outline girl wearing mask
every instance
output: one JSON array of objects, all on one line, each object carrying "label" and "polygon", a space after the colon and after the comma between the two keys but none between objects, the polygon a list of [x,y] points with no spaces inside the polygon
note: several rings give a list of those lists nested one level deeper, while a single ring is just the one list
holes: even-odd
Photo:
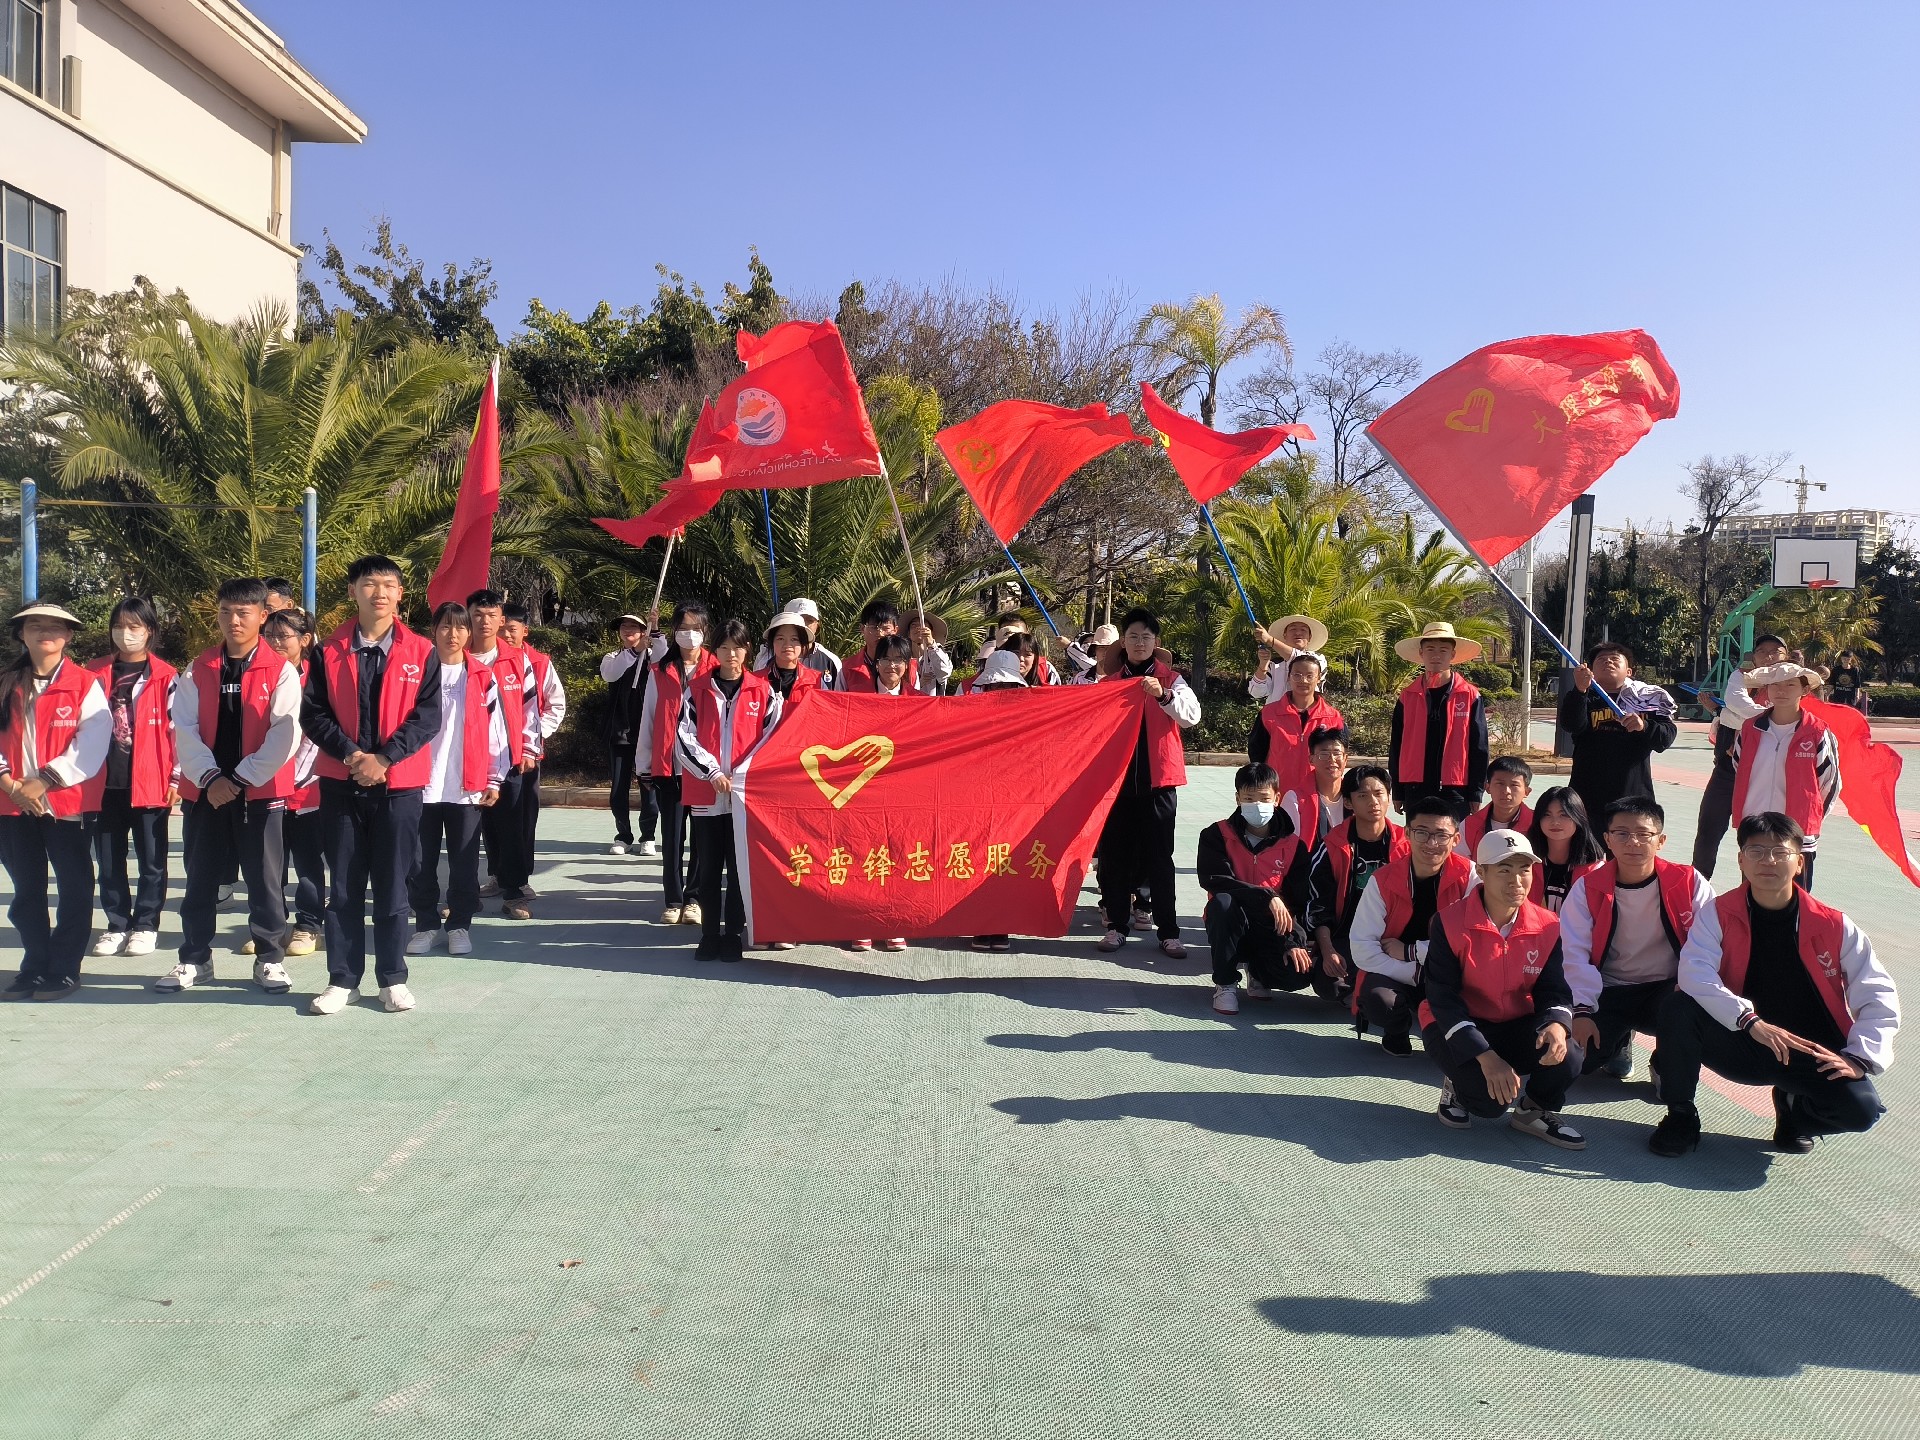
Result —
[{"label": "girl wearing mask", "polygon": [[[153,954],[168,887],[167,863],[170,813],[179,796],[179,776],[170,711],[177,671],[150,651],[158,622],[153,606],[143,597],[126,597],[116,605],[109,620],[113,652],[88,667],[101,686],[109,707],[111,735],[104,763],[93,783],[99,806],[87,819],[105,929],[91,950],[94,956]],[[137,888],[129,880],[128,856],[130,841],[137,870]]]},{"label": "girl wearing mask", "polygon": [[683,768],[676,739],[694,685],[714,668],[714,657],[705,646],[710,618],[703,602],[683,602],[674,610],[672,643],[666,657],[657,665],[645,699],[636,737],[636,764],[640,774],[655,787],[659,802],[663,853],[663,924],[701,924],[702,906],[689,893],[697,891],[697,857],[691,874],[687,865],[689,812],[682,799]]},{"label": "girl wearing mask", "polygon": [[[297,878],[293,926],[285,953],[290,957],[314,954],[323,935],[327,894],[324,835],[319,813],[319,786],[316,773],[319,750],[313,740],[302,731],[294,760],[295,794],[289,798],[283,826],[290,870]],[[270,614],[262,627],[262,639],[289,664],[296,667],[304,688],[315,637],[312,622],[300,608],[283,608]]]}]

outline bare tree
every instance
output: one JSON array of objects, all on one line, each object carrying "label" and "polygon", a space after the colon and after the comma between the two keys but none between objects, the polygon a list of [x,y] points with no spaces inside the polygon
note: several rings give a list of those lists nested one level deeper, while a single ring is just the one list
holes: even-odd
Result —
[{"label": "bare tree", "polygon": [[[1322,449],[1315,453],[1320,476],[1353,497],[1357,507],[1403,509],[1407,504],[1384,457],[1366,440],[1363,430],[1420,377],[1420,361],[1403,351],[1370,352],[1338,339],[1324,348],[1306,374],[1297,374],[1285,360],[1267,366],[1236,388],[1234,396],[1238,421],[1245,425],[1313,424]],[[1307,453],[1299,442],[1289,442],[1296,455]]]},{"label": "bare tree", "polygon": [[1741,452],[1722,458],[1706,455],[1689,465],[1680,491],[1694,503],[1694,518],[1687,531],[1696,557],[1695,577],[1699,627],[1696,677],[1705,673],[1711,659],[1715,613],[1717,608],[1714,580],[1716,570],[1726,573],[1728,567],[1716,564],[1716,542],[1727,520],[1758,509],[1758,498],[1768,485],[1779,478],[1789,457],[1785,452],[1756,458]]}]

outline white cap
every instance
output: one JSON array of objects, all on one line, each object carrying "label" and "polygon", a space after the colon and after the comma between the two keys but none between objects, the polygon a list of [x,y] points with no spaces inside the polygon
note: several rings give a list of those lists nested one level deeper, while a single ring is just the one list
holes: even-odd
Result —
[{"label": "white cap", "polygon": [[801,597],[794,600],[787,606],[784,613],[801,616],[817,623],[820,619],[820,611],[816,602],[810,598]]},{"label": "white cap", "polygon": [[1480,841],[1475,851],[1475,862],[1482,866],[1497,865],[1515,858],[1524,858],[1533,864],[1540,863],[1526,836],[1516,831],[1505,829],[1489,829]]},{"label": "white cap", "polygon": [[808,616],[796,606],[774,616],[765,628],[763,635],[770,637],[775,629],[785,626],[798,627],[804,639],[811,639],[807,624]]},{"label": "white cap", "polygon": [[79,618],[63,607],[52,602],[31,602],[11,617],[11,623],[17,624],[31,618],[49,618],[62,621],[77,629],[85,628]]},{"label": "white cap", "polygon": [[1013,652],[996,650],[985,658],[976,682],[980,686],[1004,685],[1025,686],[1026,682],[1020,672],[1020,657]]}]

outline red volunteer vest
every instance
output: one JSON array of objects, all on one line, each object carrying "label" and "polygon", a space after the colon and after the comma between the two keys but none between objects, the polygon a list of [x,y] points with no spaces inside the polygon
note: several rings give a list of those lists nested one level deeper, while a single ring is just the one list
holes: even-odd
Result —
[{"label": "red volunteer vest", "polygon": [[[301,742],[297,745],[294,760],[296,788],[289,800],[288,809],[295,814],[307,814],[317,809],[319,802],[319,788],[317,776],[317,747],[315,747],[316,768],[311,774],[306,785],[298,786],[301,747],[312,743],[303,734]],[[302,660],[299,670],[303,693],[310,669],[310,662]]]},{"label": "red volunteer vest", "polygon": [[[1319,803],[1311,769],[1311,755],[1306,741],[1316,730],[1344,728],[1341,713],[1317,694],[1304,717],[1289,695],[1262,706],[1259,719],[1269,738],[1268,764],[1278,775],[1278,791],[1283,795],[1290,791],[1310,797],[1315,818]],[[1309,802],[1303,798],[1301,832],[1310,835],[1309,818],[1304,812]]]},{"label": "red volunteer vest", "polygon": [[[491,666],[508,738],[509,763],[517,769],[526,756],[525,730],[529,703],[537,706],[537,698],[527,695],[525,674],[531,652],[499,640],[496,645],[496,657]],[[536,667],[534,683],[538,684],[538,672]]]},{"label": "red volunteer vest", "polygon": [[[64,754],[72,745],[80,723],[80,710],[89,690],[100,684],[90,669],[64,659],[46,688],[35,702],[36,753],[42,764]],[[27,677],[12,698],[12,711],[0,743],[10,773],[18,780],[33,778],[24,769],[24,705],[31,680]],[[97,790],[89,783],[49,791],[45,798],[54,816],[70,817],[98,810]],[[14,803],[0,796],[0,815],[19,815],[23,813]]]},{"label": "red volunteer vest", "polygon": [[[412,713],[427,666],[440,663],[430,641],[396,621],[382,677],[379,714],[376,718],[376,735],[384,745]],[[326,677],[330,706],[337,722],[350,738],[359,734],[358,665],[354,652],[358,639],[358,622],[350,620],[335,631],[322,646],[320,659]],[[419,749],[390,766],[387,783],[390,793],[424,788],[431,776],[431,746],[424,743]],[[350,778],[343,763],[322,751],[315,766],[317,776],[339,780]]]},{"label": "red volunteer vest", "polygon": [[[1447,705],[1440,778],[1435,782],[1445,787],[1466,785],[1471,710],[1480,693],[1465,676],[1455,672]],[[1426,677],[1423,673],[1401,692],[1398,702],[1403,712],[1399,766],[1396,782],[1421,783],[1428,780],[1424,772],[1428,709]]]},{"label": "red volunteer vest", "polygon": [[1051,685],[1057,683],[1055,673],[1045,656],[1036,656],[1034,672],[1030,683],[1037,685]]},{"label": "red volunteer vest", "polygon": [[[1184,749],[1178,725],[1158,701],[1149,701],[1144,719],[1149,760],[1150,785],[1155,788],[1182,786],[1186,783]],[[1156,659],[1148,674],[1157,679],[1169,695],[1178,677],[1170,666]],[[1120,681],[1135,683],[1146,676],[1131,676],[1118,671],[1101,678],[1103,682]]]},{"label": "red volunteer vest", "polygon": [[[242,678],[240,755],[244,758],[256,752],[263,743],[270,728],[270,704],[287,662],[263,641],[258,641]],[[210,752],[213,747],[219,719],[221,675],[224,646],[213,646],[191,662],[190,672],[196,691],[200,737]],[[295,792],[292,758],[265,785],[248,788],[246,800],[287,799]],[[182,795],[190,800],[199,797],[198,777],[182,775],[180,785]]]},{"label": "red volunteer vest", "polygon": [[[1328,832],[1325,843],[1335,884],[1335,896],[1341,920],[1349,918],[1348,899],[1354,856],[1351,817]],[[1385,868],[1391,868],[1410,856],[1410,844],[1403,829],[1388,820],[1384,831],[1388,844],[1388,856]]]},{"label": "red volunteer vest", "polygon": [[[1463,830],[1467,846],[1467,852],[1470,857],[1492,823],[1492,804],[1490,803],[1469,815],[1464,823]],[[1512,823],[1502,827],[1524,834],[1534,822],[1534,810],[1523,802]],[[1403,730],[1403,751],[1406,741]]]},{"label": "red volunteer vest", "polygon": [[[795,670],[795,677],[786,697],[786,703],[790,705],[807,691],[820,689],[825,678],[822,673],[803,664]],[[754,672],[758,676],[767,679],[770,689],[772,685],[773,668],[770,661],[768,666]]]},{"label": "red volunteer vest", "polygon": [[[1797,886],[1799,909],[1797,932],[1799,956],[1843,1036],[1852,1030],[1853,1017],[1846,1000],[1846,978],[1838,963],[1844,936],[1844,914],[1814,899],[1805,889]],[[1718,897],[1715,903],[1722,930],[1720,974],[1728,989],[1741,995],[1751,955],[1751,927],[1747,904],[1749,887],[1745,884]]]},{"label": "red volunteer vest", "polygon": [[[1504,937],[1488,917],[1482,896],[1475,894],[1438,911],[1447,940],[1461,966],[1461,993],[1471,1018],[1494,1024],[1524,1018],[1534,1013],[1532,986],[1545,967],[1559,938],[1559,920],[1552,912],[1530,902],[1522,902],[1509,933]],[[1423,1001],[1419,1020],[1423,1026],[1432,1022],[1432,1010]]]},{"label": "red volunteer vest", "polygon": [[[722,762],[729,771],[739,764],[766,731],[771,687],[761,674],[750,672],[743,674],[740,689],[732,704],[732,753],[723,752],[723,698],[711,674],[703,674],[694,685],[692,695],[696,719],[696,734],[702,748]],[[717,796],[711,784],[689,771],[682,776],[682,803],[688,807],[713,804]]]},{"label": "red volunteer vest", "polygon": [[[1396,856],[1374,873],[1371,883],[1380,887],[1386,910],[1382,939],[1398,939],[1413,916],[1412,875],[1410,843],[1398,836],[1400,846],[1405,846],[1404,860]],[[1463,898],[1474,873],[1474,865],[1456,852],[1450,852],[1442,866],[1436,894],[1436,914],[1440,914]],[[1353,1011],[1358,1015],[1359,995],[1367,972],[1358,971],[1355,976]]]},{"label": "red volunteer vest", "polygon": [[[652,683],[656,686],[654,732],[648,739],[650,750],[650,774],[656,777],[667,777],[673,773],[672,758],[675,736],[686,695],[681,662],[677,653],[670,652],[668,657],[655,667]],[[715,667],[712,652],[702,649],[692,677],[695,684]]]},{"label": "red volunteer vest", "polygon": [[1224,840],[1227,859],[1235,877],[1243,883],[1277,894],[1300,846],[1298,835],[1289,835],[1257,851],[1251,850],[1229,821],[1223,820],[1215,825]]},{"label": "red volunteer vest", "polygon": [[[130,805],[137,809],[166,809],[177,761],[175,735],[170,712],[172,692],[178,671],[157,656],[149,656],[149,677],[135,696],[131,709],[132,743]],[[105,766],[87,782],[87,810],[98,810],[105,786]],[[106,691],[110,683],[114,657],[110,654],[87,667]]]},{"label": "red volunteer vest", "polygon": [[[461,785],[464,793],[485,792],[490,778],[491,758],[489,702],[494,699],[497,688],[493,670],[470,653],[465,654],[466,685],[462,718],[462,762]],[[436,652],[435,663],[440,663]]]},{"label": "red volunteer vest", "polygon": [[[877,689],[871,662],[863,649],[843,663],[841,673],[841,685],[843,690],[849,693],[874,693]],[[917,661],[909,657],[903,688],[907,690],[917,692],[918,684]]]},{"label": "red volunteer vest", "polygon": [[[1665,928],[1677,951],[1684,946],[1694,920],[1693,893],[1696,872],[1688,865],[1655,857],[1655,874]],[[1592,962],[1597,970],[1602,968],[1613,928],[1618,868],[1616,862],[1609,860],[1587,872],[1584,877],[1585,892],[1592,923]]]},{"label": "red volunteer vest", "polygon": [[[1819,836],[1824,816],[1816,766],[1822,741],[1829,728],[1812,714],[1804,712],[1788,745],[1784,779],[1786,812],[1809,838]],[[1732,814],[1735,825],[1746,815],[1746,800],[1762,733],[1755,720],[1748,720],[1741,728],[1741,758],[1735,781]]]}]

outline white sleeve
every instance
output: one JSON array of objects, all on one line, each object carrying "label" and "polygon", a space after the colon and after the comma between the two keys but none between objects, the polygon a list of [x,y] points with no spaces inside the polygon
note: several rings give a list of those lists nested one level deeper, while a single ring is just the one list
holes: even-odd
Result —
[{"label": "white sleeve", "polygon": [[512,769],[510,745],[502,707],[498,700],[497,685],[486,701],[489,715],[488,737],[490,757],[487,788],[498,789]]},{"label": "white sleeve", "polygon": [[1350,950],[1354,966],[1359,970],[1383,975],[1410,985],[1417,980],[1417,964],[1410,960],[1397,960],[1386,954],[1381,946],[1386,918],[1385,902],[1376,879],[1371,877],[1356,907],[1349,934]]},{"label": "white sleeve", "polygon": [[1276,667],[1270,665],[1265,675],[1255,675],[1248,681],[1247,692],[1249,696],[1260,701],[1264,704],[1272,699]]},{"label": "white sleeve", "polygon": [[522,692],[523,726],[523,754],[538,758],[544,753],[538,686],[531,660],[523,657]]},{"label": "white sleeve", "polygon": [[556,733],[564,721],[567,711],[567,699],[557,666],[549,662],[546,681],[540,692],[540,712],[539,727],[544,749],[544,741]]},{"label": "white sleeve", "polygon": [[605,655],[600,665],[600,674],[603,681],[610,684],[629,673],[633,665],[639,662],[638,653],[623,649]]},{"label": "white sleeve", "polygon": [[697,708],[691,704],[682,707],[677,728],[675,745],[683,767],[691,769],[703,779],[710,781],[723,771],[716,758],[705,750],[699,742],[697,731]]},{"label": "white sleeve", "polygon": [[1197,695],[1187,684],[1183,677],[1176,675],[1173,687],[1161,701],[1162,707],[1181,729],[1191,728],[1201,720],[1201,707]]},{"label": "white sleeve", "polygon": [[656,674],[647,686],[642,705],[642,709],[635,740],[635,769],[637,774],[650,774],[653,749],[653,739],[656,719],[658,686]]},{"label": "white sleeve", "polygon": [[1576,1012],[1592,1012],[1599,1004],[1604,983],[1601,971],[1605,956],[1592,956],[1593,922],[1588,902],[1584,875],[1573,882],[1559,912],[1559,928],[1563,958],[1563,973],[1571,993]]},{"label": "white sleeve", "polygon": [[950,679],[953,672],[953,663],[950,656],[941,647],[934,645],[917,660],[920,690],[928,694],[939,694]]},{"label": "white sleeve", "polygon": [[756,672],[767,670],[771,662],[770,646],[763,642],[754,658],[750,668]]},{"label": "white sleeve", "polygon": [[1862,1062],[1869,1074],[1879,1074],[1892,1063],[1894,1038],[1901,1020],[1894,981],[1875,956],[1870,941],[1849,918],[1844,923],[1840,964],[1846,979],[1846,1002],[1853,1019],[1845,1048],[1847,1053]]},{"label": "white sleeve", "polygon": [[1710,905],[1695,914],[1694,923],[1680,957],[1677,982],[1679,990],[1692,998],[1717,1021],[1728,1029],[1738,1029],[1743,1018],[1753,1007],[1746,999],[1735,994],[1725,984],[1720,973],[1723,938],[1716,905]]},{"label": "white sleeve", "polygon": [[96,678],[83,694],[76,731],[66,750],[59,755],[42,763],[41,770],[62,788],[78,785],[94,776],[104,763],[110,743],[112,727],[111,712],[102,686]]},{"label": "white sleeve", "polygon": [[1735,670],[1729,674],[1722,699],[1722,706],[1743,722],[1761,714],[1767,707],[1756,703],[1752,698],[1745,683],[1745,671]]},{"label": "white sleeve", "polygon": [[649,653],[656,665],[665,660],[669,652],[669,640],[665,634],[653,634],[649,640],[648,645]]},{"label": "white sleeve", "polygon": [[292,665],[283,665],[270,702],[268,731],[258,749],[238,762],[234,771],[235,781],[249,789],[266,785],[293,759],[301,734],[299,719],[302,700],[302,689],[297,668]]},{"label": "white sleeve", "polygon": [[202,790],[219,769],[218,763],[199,731],[199,706],[193,670],[189,667],[179,671],[172,701],[171,716],[175,730],[178,761],[182,777]]}]

